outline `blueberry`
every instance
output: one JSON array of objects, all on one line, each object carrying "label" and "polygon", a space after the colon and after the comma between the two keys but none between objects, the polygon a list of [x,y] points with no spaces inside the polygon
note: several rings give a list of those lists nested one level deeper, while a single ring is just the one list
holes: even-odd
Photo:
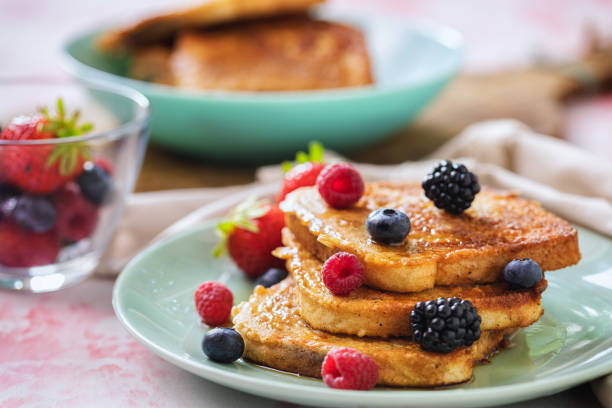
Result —
[{"label": "blueberry", "polygon": [[240,334],[233,329],[220,327],[217,327],[207,332],[202,343],[202,348],[205,355],[212,360],[221,363],[230,363],[235,361],[241,357],[244,351],[244,342]]},{"label": "blueberry", "polygon": [[108,173],[103,169],[90,163],[86,163],[83,171],[79,176],[76,181],[85,197],[95,204],[100,205],[106,203],[110,196],[112,183],[112,179]]},{"label": "blueberry", "polygon": [[18,189],[10,185],[6,184],[0,184],[0,219],[10,216],[14,207],[16,203],[16,199],[21,193]]},{"label": "blueberry", "polygon": [[12,197],[20,195],[20,191],[15,187],[11,185],[7,184],[0,184],[0,202],[2,202]]},{"label": "blueberry", "polygon": [[371,237],[377,242],[385,244],[398,244],[402,242],[409,233],[411,226],[409,217],[403,212],[399,210],[388,208],[381,208],[370,213],[366,221],[366,227]]},{"label": "blueberry", "polygon": [[23,195],[23,196],[12,198],[6,201],[2,208],[6,211],[10,211],[10,215],[19,225],[25,229],[38,233],[46,232],[52,228],[55,222],[56,216],[56,211],[52,202],[49,198],[42,196],[35,196]]},{"label": "blueberry", "polygon": [[512,260],[504,267],[503,274],[504,280],[510,284],[514,288],[531,288],[543,279],[543,271],[539,264],[531,259],[526,258],[521,260]]},{"label": "blueberry", "polygon": [[288,276],[288,272],[286,270],[278,268],[272,268],[267,271],[255,281],[255,286],[260,285],[266,288],[268,288],[283,280]]}]

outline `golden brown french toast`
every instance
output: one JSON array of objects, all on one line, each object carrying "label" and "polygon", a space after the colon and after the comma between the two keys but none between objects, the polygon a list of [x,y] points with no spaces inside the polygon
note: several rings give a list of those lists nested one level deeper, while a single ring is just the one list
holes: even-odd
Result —
[{"label": "golden brown french toast", "polygon": [[363,338],[325,333],[311,328],[300,318],[297,301],[294,295],[294,282],[289,278],[268,289],[258,285],[249,300],[234,307],[232,314],[235,329],[240,333],[245,343],[245,351],[243,357],[254,362],[285,371],[320,378],[321,365],[326,353],[334,347],[350,347],[368,355],[377,363],[379,370],[378,385],[400,386],[429,387],[465,382],[471,378],[473,365],[477,362],[490,356],[497,348],[504,336],[504,331],[484,331],[478,341],[468,348],[462,348],[447,354],[435,353],[424,351],[410,339],[404,338],[385,339]]},{"label": "golden brown french toast", "polygon": [[207,27],[225,23],[257,18],[306,12],[308,9],[324,0],[216,0],[204,2],[196,7],[162,14],[145,19],[135,24],[105,33],[97,40],[101,49],[108,52],[122,52],[132,49],[137,49],[144,45],[157,44],[169,40],[179,31],[185,29]]},{"label": "golden brown french toast", "polygon": [[174,77],[170,65],[171,48],[159,45],[146,47],[134,52],[130,59],[128,71],[128,76],[135,79],[161,84],[170,85],[174,85]]},{"label": "golden brown french toast", "polygon": [[[569,223],[543,209],[538,203],[521,198],[513,193],[483,189],[476,197],[470,208],[460,215],[451,215],[437,208],[424,196],[420,183],[400,183],[379,182],[367,183],[364,195],[354,207],[342,210],[333,209],[324,202],[315,187],[301,188],[290,193],[281,204],[281,208],[286,214],[286,224],[298,242],[322,261],[338,251],[354,253],[365,266],[366,285],[383,290],[399,292],[416,292],[442,285],[460,285],[501,281],[503,268],[511,259],[530,258],[539,263],[544,270],[554,270],[575,264],[580,260],[577,232]],[[367,216],[371,211],[383,207],[401,209],[409,216],[412,226],[410,233],[402,244],[393,246],[379,244],[371,240],[365,225]]]},{"label": "golden brown french toast", "polygon": [[335,296],[326,288],[321,276],[322,262],[307,251],[297,242],[289,230],[285,229],[282,234],[285,247],[277,249],[275,255],[286,260],[287,269],[296,283],[295,293],[297,297],[300,315],[311,327],[328,332],[364,336],[384,337],[391,336],[411,336],[411,331],[408,317],[417,302],[446,297],[456,296],[469,301],[476,307],[482,319],[481,330],[501,330],[510,328],[525,327],[537,321],[543,312],[540,296],[547,286],[546,280],[541,281],[532,289],[512,290],[506,282],[477,285],[442,286],[420,292],[403,294],[390,292],[385,292],[363,286],[354,290],[347,296]]},{"label": "golden brown french toast", "polygon": [[201,31],[189,31],[180,33],[177,38],[170,62],[176,85],[183,88],[196,89],[212,89],[254,91],[281,91],[318,89],[368,85],[372,83],[370,63],[362,32],[346,25],[310,19],[306,17],[284,17],[251,22],[247,22]]}]

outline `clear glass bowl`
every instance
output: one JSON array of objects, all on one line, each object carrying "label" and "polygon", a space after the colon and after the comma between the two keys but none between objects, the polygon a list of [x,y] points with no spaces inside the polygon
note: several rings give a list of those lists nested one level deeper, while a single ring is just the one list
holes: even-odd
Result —
[{"label": "clear glass bowl", "polygon": [[[131,193],[140,169],[149,134],[150,103],[141,93],[124,87],[62,81],[0,80],[0,126],[6,127],[13,117],[25,115],[34,115],[45,106],[53,116],[56,111],[56,101],[61,98],[67,113],[80,110],[79,123],[92,123],[94,129],[80,136],[32,140],[0,140],[0,287],[37,292],[53,291],[82,280],[93,272],[112,237],[122,213],[127,195]],[[83,176],[85,168],[90,171],[90,177]],[[50,158],[55,152],[60,152],[54,161]],[[99,167],[91,174],[93,166]]]}]

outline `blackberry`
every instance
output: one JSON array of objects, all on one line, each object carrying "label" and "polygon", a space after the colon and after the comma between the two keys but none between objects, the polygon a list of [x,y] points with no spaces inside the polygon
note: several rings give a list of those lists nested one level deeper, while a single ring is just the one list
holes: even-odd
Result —
[{"label": "blackberry", "polygon": [[470,301],[461,299],[457,297],[447,298],[440,297],[436,300],[431,300],[424,302],[418,302],[410,314],[410,323],[413,333],[413,340],[420,345],[423,350],[443,353],[447,353],[464,346],[470,346],[479,339],[481,334],[480,330],[481,318]]},{"label": "blackberry", "polygon": [[448,160],[443,160],[432,170],[422,182],[422,186],[427,197],[434,202],[435,206],[452,214],[461,214],[465,209],[469,208],[476,194],[480,191],[480,187],[477,176],[469,171],[463,164],[455,164]]}]

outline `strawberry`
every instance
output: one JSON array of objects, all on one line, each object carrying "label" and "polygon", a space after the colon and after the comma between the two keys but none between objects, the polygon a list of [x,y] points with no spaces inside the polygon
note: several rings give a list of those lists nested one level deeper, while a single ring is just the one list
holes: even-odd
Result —
[{"label": "strawberry", "polygon": [[300,187],[311,186],[315,185],[318,176],[324,167],[323,161],[324,151],[322,145],[316,142],[312,142],[309,146],[309,153],[299,151],[296,155],[296,164],[295,168],[292,162],[283,162],[281,166],[285,173],[281,189],[275,201],[279,203],[284,200],[285,196],[290,192]]},{"label": "strawberry", "polygon": [[66,167],[62,167],[61,163],[57,161],[53,162],[49,165],[51,156],[57,151],[57,147],[49,145],[41,146],[7,146],[0,150],[0,170],[3,174],[4,179],[27,192],[41,195],[53,192],[67,182],[77,177],[85,160],[81,157],[79,153],[75,150],[71,159],[74,164],[70,164]]},{"label": "strawberry", "polygon": [[49,121],[42,115],[37,115],[27,116],[20,116],[13,118],[0,134],[0,139],[5,140],[33,140],[53,138],[54,134],[48,131],[42,131],[45,125]]},{"label": "strawberry", "polygon": [[11,267],[26,267],[49,264],[54,262],[58,255],[61,249],[61,243],[56,237],[53,231],[41,233],[37,233],[25,230],[11,220],[6,219],[0,221],[0,255],[0,265]]},{"label": "strawberry", "polygon": [[[60,186],[73,179],[79,174],[86,159],[91,157],[82,142],[71,143],[36,145],[13,145],[3,146],[0,150],[0,172],[3,180],[30,193],[39,194],[47,194],[57,190]],[[77,125],[79,111],[66,118],[62,100],[59,98],[57,105],[57,117],[51,117],[44,108],[41,116],[33,116],[28,119],[23,117],[14,119],[0,134],[0,139],[7,140],[34,140],[60,138],[76,136],[91,130],[92,124]]]},{"label": "strawberry", "polygon": [[281,238],[281,231],[284,226],[284,213],[275,205],[268,205],[251,198],[235,208],[226,219],[219,223],[218,228],[222,238],[220,243],[214,251],[214,255],[218,256],[227,249],[231,257],[239,268],[248,276],[254,278],[258,277],[271,268],[278,267],[283,268],[283,261],[274,257],[271,253],[274,249],[282,245]]},{"label": "strawberry", "polygon": [[280,193],[278,195],[276,201],[279,202],[283,201],[286,195],[292,191],[296,190],[297,188],[315,185],[318,176],[325,166],[323,163],[308,162],[299,164],[287,172],[284,178]]}]

